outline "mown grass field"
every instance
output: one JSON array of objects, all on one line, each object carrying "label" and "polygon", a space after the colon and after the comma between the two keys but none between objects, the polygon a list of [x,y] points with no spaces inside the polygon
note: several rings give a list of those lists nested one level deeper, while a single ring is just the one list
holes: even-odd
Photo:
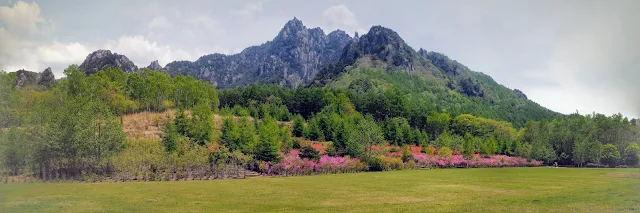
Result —
[{"label": "mown grass field", "polygon": [[385,172],[289,177],[262,177],[232,180],[162,182],[92,183],[24,183],[0,184],[0,212],[291,212],[307,211],[316,212],[640,212],[640,169],[582,169],[560,168],[496,168],[492,169],[456,169],[412,170]]}]

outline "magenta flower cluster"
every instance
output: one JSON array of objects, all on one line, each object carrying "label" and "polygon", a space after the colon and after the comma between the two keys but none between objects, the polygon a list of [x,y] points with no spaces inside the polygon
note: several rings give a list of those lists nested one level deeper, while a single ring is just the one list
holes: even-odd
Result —
[{"label": "magenta flower cluster", "polygon": [[483,157],[476,153],[471,159],[466,159],[461,155],[452,155],[451,157],[435,156],[429,156],[422,154],[414,154],[413,157],[416,162],[417,166],[424,167],[443,167],[441,168],[450,167],[514,167],[537,166],[541,166],[543,162],[534,160],[530,161],[524,158],[518,157],[514,157],[503,155],[493,155],[489,157]]},{"label": "magenta flower cluster", "polygon": [[273,175],[279,175],[292,176],[299,175],[324,174],[345,173],[363,171],[367,169],[366,165],[357,158],[343,157],[331,157],[327,155],[321,156],[319,160],[315,161],[304,158],[305,159],[300,158],[298,150],[292,150],[286,154],[282,154],[283,156],[282,160],[276,164],[266,163],[264,174]]}]

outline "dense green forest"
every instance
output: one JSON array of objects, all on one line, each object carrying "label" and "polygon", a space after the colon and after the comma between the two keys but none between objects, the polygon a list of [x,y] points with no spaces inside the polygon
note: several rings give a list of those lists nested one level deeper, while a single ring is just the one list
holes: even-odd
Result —
[{"label": "dense green forest", "polygon": [[[20,89],[16,88],[16,73],[0,73],[0,160],[3,175],[22,175],[44,179],[84,179],[94,177],[126,177],[138,175],[167,179],[203,175],[223,175],[229,167],[260,171],[280,161],[286,161],[291,150],[299,150],[299,158],[318,161],[320,154],[312,147],[301,145],[299,138],[327,142],[326,155],[343,159],[361,159],[361,164],[354,162],[353,170],[384,170],[397,161],[375,154],[373,148],[385,144],[401,147],[418,146],[428,155],[448,153],[449,156],[459,154],[470,160],[475,155],[504,155],[574,166],[637,166],[640,149],[640,128],[636,119],[628,119],[619,114],[608,116],[594,113],[584,116],[577,113],[539,120],[521,120],[528,116],[517,113],[540,113],[534,110],[503,110],[470,98],[462,99],[458,93],[412,92],[437,90],[441,85],[401,72],[386,72],[373,68],[357,67],[326,85],[291,88],[269,85],[258,85],[218,90],[211,84],[186,76],[171,77],[163,72],[148,70],[128,74],[119,69],[106,69],[88,76],[73,65],[64,70],[66,77],[49,87],[33,85]],[[177,112],[161,124],[163,133],[161,140],[127,138],[123,131],[123,116],[140,112],[160,112],[174,108]],[[220,130],[215,129],[214,114],[224,115]],[[409,153],[403,153],[400,164],[414,160]],[[514,126],[510,120],[523,123]],[[290,126],[282,121],[293,121]]]}]

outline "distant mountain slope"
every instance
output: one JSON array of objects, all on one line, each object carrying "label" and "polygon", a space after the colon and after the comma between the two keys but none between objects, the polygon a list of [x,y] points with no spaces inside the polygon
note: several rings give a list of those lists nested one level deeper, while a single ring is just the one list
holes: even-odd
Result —
[{"label": "distant mountain slope", "polygon": [[219,88],[232,87],[250,84],[255,82],[288,86],[296,86],[309,83],[316,75],[323,65],[335,63],[340,57],[343,48],[352,38],[343,31],[338,30],[325,35],[321,28],[307,29],[301,21],[295,18],[290,20],[273,40],[258,46],[254,46],[247,48],[240,53],[232,55],[216,54],[206,55],[193,62],[187,61],[178,61],[167,64],[164,68],[172,75],[190,75],[196,78],[211,82]]},{"label": "distant mountain slope", "polygon": [[358,92],[381,91],[392,88],[398,89],[409,97],[409,101],[414,104],[455,114],[469,113],[490,118],[509,121],[518,126],[523,126],[526,121],[531,120],[549,119],[558,114],[527,99],[525,94],[518,90],[513,90],[497,83],[488,75],[473,71],[454,60],[449,59],[446,55],[435,52],[428,52],[422,49],[417,52],[407,45],[401,37],[394,31],[380,26],[373,26],[368,33],[348,43],[338,63],[328,66],[320,72],[313,83],[330,87],[357,90]]},{"label": "distant mountain slope", "polygon": [[[449,112],[453,114],[471,113],[479,116],[512,122],[517,126],[523,126],[526,121],[533,120],[549,119],[558,114],[527,99],[527,95],[516,89],[510,89],[494,81],[490,76],[474,71],[441,53],[413,49],[393,30],[380,26],[373,26],[366,34],[352,38],[343,31],[337,30],[325,35],[320,28],[309,29],[299,20],[295,18],[286,23],[279,33],[273,40],[258,46],[248,47],[240,53],[231,55],[217,54],[204,55],[195,61],[175,61],[168,64],[163,68],[155,61],[145,68],[165,71],[172,75],[188,75],[211,83],[220,88],[226,88],[247,85],[255,83],[280,85],[290,87],[315,85],[353,90],[359,92],[380,92],[387,89],[398,89],[406,95],[412,103],[426,109]],[[106,50],[99,50],[90,54],[79,68],[89,75],[107,67],[118,67],[127,72],[133,72],[139,69],[125,56],[116,54]]]}]

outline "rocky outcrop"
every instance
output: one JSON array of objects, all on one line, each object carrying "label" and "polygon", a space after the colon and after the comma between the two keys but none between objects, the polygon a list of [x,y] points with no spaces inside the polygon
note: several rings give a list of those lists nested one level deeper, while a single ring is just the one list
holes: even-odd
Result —
[{"label": "rocky outcrop", "polygon": [[156,61],[151,62],[151,64],[145,68],[152,70],[163,70],[163,68],[158,62],[158,60],[154,60]]},{"label": "rocky outcrop", "polygon": [[55,78],[51,69],[52,68],[47,68],[41,73],[34,72],[25,70],[20,70],[16,71],[17,80],[15,87],[21,89],[30,86],[41,86],[47,88],[51,87],[55,82]]},{"label": "rocky outcrop", "polygon": [[373,26],[368,32],[357,39],[357,41],[352,42],[345,48],[340,62],[344,64],[353,64],[355,60],[363,56],[368,55],[374,60],[379,60],[399,67],[403,67],[410,71],[413,70],[413,62],[416,61],[417,53],[393,30],[380,26]]},{"label": "rocky outcrop", "polygon": [[138,70],[138,67],[125,56],[113,53],[109,50],[97,50],[87,56],[83,63],[78,68],[88,75],[96,73],[100,70],[110,67],[114,68],[118,68],[122,69],[125,73],[130,73]]},{"label": "rocky outcrop", "polygon": [[308,83],[313,80],[324,65],[335,63],[339,60],[343,48],[352,38],[343,31],[339,30],[326,34],[319,28],[307,29],[299,19],[295,18],[286,23],[279,33],[273,40],[258,46],[249,47],[237,54],[232,55],[214,54],[206,55],[193,62],[187,61],[178,61],[167,64],[165,68],[171,76],[180,74],[193,76],[198,79],[208,81],[220,88],[233,87],[240,85],[247,85],[252,83],[275,84],[294,87],[299,85]]}]

